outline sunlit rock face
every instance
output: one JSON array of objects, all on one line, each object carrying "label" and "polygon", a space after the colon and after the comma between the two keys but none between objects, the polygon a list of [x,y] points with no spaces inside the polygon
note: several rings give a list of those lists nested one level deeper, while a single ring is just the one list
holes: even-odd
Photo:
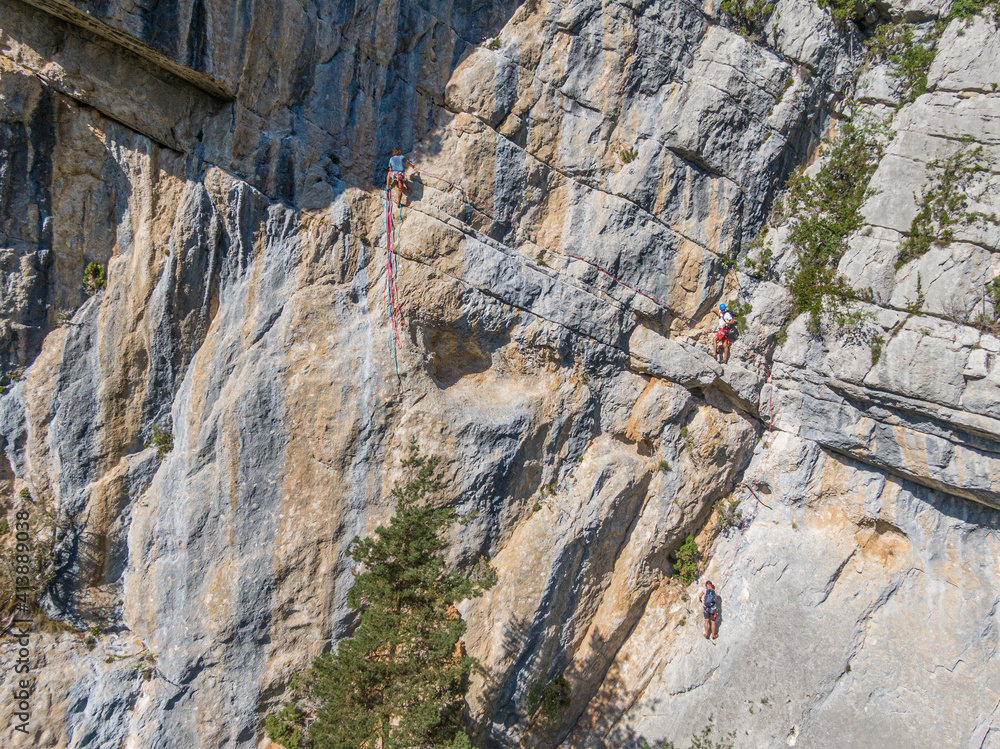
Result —
[{"label": "sunlit rock face", "polygon": [[[24,368],[0,397],[3,511],[20,506],[22,488],[65,520],[45,609],[69,628],[31,635],[37,682],[29,734],[5,733],[5,747],[267,747],[262,716],[279,704],[289,677],[351,630],[349,542],[392,515],[391,490],[411,438],[442,459],[447,501],[475,518],[449,535],[452,563],[491,557],[500,583],[483,598],[461,604],[468,651],[481,661],[467,698],[477,744],[487,747],[617,747],[686,739],[713,715],[719,733],[737,732],[736,746],[1000,746],[1000,677],[996,660],[1000,489],[1000,340],[975,318],[997,314],[985,285],[1000,274],[996,222],[958,222],[950,238],[909,263],[897,263],[934,162],[976,145],[1000,155],[999,37],[988,17],[947,22],[923,94],[910,102],[889,64],[866,62],[866,29],[895,17],[928,29],[950,2],[874,3],[864,25],[838,24],[812,1],[784,0],[755,41],[732,31],[709,2],[418,3],[12,0],[0,7],[0,353],[5,373]],[[744,274],[752,241],[795,168],[818,169],[840,122],[849,116],[881,118],[887,144],[839,270],[862,298],[863,334],[811,333],[781,281]],[[394,352],[386,299],[385,165],[396,145],[415,163],[410,202],[395,214],[401,342]],[[716,304],[736,299],[748,304],[730,362],[710,356]],[[992,166],[965,185],[969,212],[1000,213],[1000,182]],[[572,685],[568,703],[547,719],[528,710],[528,692],[561,675]],[[704,552],[700,582],[685,587],[672,575],[672,554],[690,533]],[[723,597],[719,641],[704,641],[697,593],[711,578]],[[775,269],[795,264],[785,225],[769,239]],[[721,528],[717,502],[740,498],[744,527]],[[107,266],[107,287],[92,294],[82,284],[87,262]],[[172,450],[158,455],[153,425],[172,435]],[[5,666],[18,658],[14,641],[0,645]],[[0,702],[0,719],[11,726],[13,705]]]}]

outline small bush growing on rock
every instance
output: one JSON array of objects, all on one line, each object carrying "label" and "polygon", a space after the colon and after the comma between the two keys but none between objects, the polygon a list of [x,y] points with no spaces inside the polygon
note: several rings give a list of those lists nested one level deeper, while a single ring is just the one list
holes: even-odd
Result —
[{"label": "small bush growing on rock", "polygon": [[638,154],[638,150],[633,148],[634,149],[622,149],[620,153],[621,158],[624,164],[629,164],[637,158]]},{"label": "small bush growing on rock", "polygon": [[105,288],[106,284],[106,274],[104,266],[96,262],[89,262],[84,269],[83,285],[87,293],[92,295]]},{"label": "small bush growing on rock", "polygon": [[912,221],[909,234],[901,245],[897,268],[926,253],[932,245],[945,246],[953,241],[955,226],[962,223],[985,222],[997,224],[1000,220],[995,216],[965,211],[970,184],[975,175],[989,171],[989,162],[981,146],[973,148],[967,143],[948,158],[928,162],[928,171],[931,175],[930,182],[921,195],[918,212]]},{"label": "small bush growing on rock", "polygon": [[[61,520],[45,500],[33,498],[28,489],[24,487],[19,494],[19,502],[15,502],[12,512],[15,532],[3,540],[7,542],[0,546],[0,620],[5,619],[16,610],[20,618],[26,618],[27,613],[33,615],[37,623],[45,625],[48,621],[37,605],[38,598],[45,592],[55,575],[56,566],[55,545],[65,532],[65,521]],[[63,625],[55,624],[56,629]]]},{"label": "small bush growing on rock", "polygon": [[675,560],[674,569],[675,573],[683,584],[688,585],[697,578],[700,553],[696,542],[692,535],[688,535],[684,542],[674,554]]},{"label": "small bush growing on rock", "polygon": [[536,681],[526,696],[526,706],[532,717],[550,721],[556,720],[564,709],[570,705],[571,687],[568,681],[562,675],[549,680],[542,678]]},{"label": "small bush growing on rock", "polygon": [[269,738],[276,743],[280,744],[287,749],[302,749],[307,745],[300,727],[306,716],[295,704],[285,703],[277,714],[271,714],[266,717],[264,727]]},{"label": "small bush growing on rock", "polygon": [[828,9],[835,20],[839,22],[844,22],[855,17],[857,4],[856,0],[819,0],[819,6]]},{"label": "small bush growing on rock", "polygon": [[724,0],[719,7],[719,14],[724,24],[738,33],[754,41],[763,41],[763,31],[766,27],[766,22],[775,10],[776,3],[763,0]]},{"label": "small bush growing on rock", "polygon": [[912,101],[927,91],[927,75],[936,53],[936,43],[944,29],[944,24],[938,24],[934,29],[919,40],[915,38],[912,26],[906,23],[901,22],[880,26],[868,42],[868,59],[886,61],[892,63],[891,75],[902,80],[904,88],[903,101]]},{"label": "small bush growing on rock", "polygon": [[877,334],[872,336],[870,344],[871,350],[871,356],[872,366],[875,366],[880,360],[882,353],[884,344],[884,340],[883,336]]},{"label": "small bush growing on rock", "polygon": [[173,437],[172,433],[164,429],[155,423],[152,427],[152,437],[150,441],[146,443],[146,447],[156,447],[158,460],[163,460],[173,447]]},{"label": "small bush growing on rock", "polygon": [[986,284],[986,293],[989,297],[993,305],[995,312],[1000,312],[1000,275]]},{"label": "small bush growing on rock", "polygon": [[731,497],[728,501],[724,499],[719,501],[716,506],[719,512],[719,527],[721,532],[726,533],[732,529],[739,526],[743,519],[743,514],[740,508],[741,504],[741,500],[736,497]]},{"label": "small bush growing on rock", "polygon": [[843,126],[826,162],[815,177],[809,177],[800,171],[789,180],[789,208],[793,222],[788,238],[796,252],[796,265],[788,274],[788,288],[792,295],[795,314],[809,313],[808,329],[816,336],[820,333],[821,316],[826,312],[835,312],[857,295],[838,271],[837,266],[846,249],[848,237],[862,225],[860,208],[870,194],[868,185],[884,150],[878,134],[848,123]]},{"label": "small bush growing on rock", "polygon": [[0,394],[4,394],[11,385],[24,379],[23,375],[24,371],[22,367],[0,375],[0,379],[6,380],[0,387]]},{"label": "small bush growing on rock", "polygon": [[752,304],[749,302],[742,302],[738,299],[734,299],[727,302],[727,310],[731,312],[739,321],[740,317],[744,320],[749,316],[752,311]]},{"label": "small bush growing on rock", "polygon": [[1000,21],[1000,0],[955,0],[952,6],[950,17],[969,20],[976,15],[985,14],[987,10],[992,11],[995,20]]},{"label": "small bush growing on rock", "polygon": [[660,460],[658,465],[660,472],[668,472],[670,469],[670,464],[665,460]]}]

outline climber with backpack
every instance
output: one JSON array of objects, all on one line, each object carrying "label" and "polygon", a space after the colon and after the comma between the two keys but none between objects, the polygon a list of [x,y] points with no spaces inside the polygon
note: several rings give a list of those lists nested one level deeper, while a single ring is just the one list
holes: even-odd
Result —
[{"label": "climber with backpack", "polygon": [[397,205],[401,205],[404,196],[408,198],[405,180],[405,164],[414,165],[402,155],[401,149],[395,148],[389,160],[389,169],[386,178],[386,188],[387,192],[393,191],[394,187],[399,186],[400,194],[397,200]]},{"label": "climber with backpack", "polygon": [[722,363],[724,364],[728,362],[731,338],[735,324],[735,317],[732,312],[728,311],[725,303],[719,304],[719,323],[713,343],[713,358],[718,359],[718,345],[721,340],[723,347],[723,354]]},{"label": "climber with backpack", "polygon": [[706,589],[698,596],[703,605],[703,611],[705,626],[704,636],[707,640],[710,636],[710,629],[712,640],[717,639],[718,635],[717,630],[717,621],[718,617],[720,600],[711,581],[706,581]]}]

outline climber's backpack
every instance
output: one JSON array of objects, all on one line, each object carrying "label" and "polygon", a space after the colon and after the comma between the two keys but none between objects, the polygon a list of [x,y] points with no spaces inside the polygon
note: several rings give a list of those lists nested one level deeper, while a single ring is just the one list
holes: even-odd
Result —
[{"label": "climber's backpack", "polygon": [[705,594],[704,599],[704,609],[711,614],[715,614],[717,607],[717,597],[716,592],[712,589],[708,589]]},{"label": "climber's backpack", "polygon": [[735,337],[737,332],[737,322],[736,315],[732,313],[729,313],[730,318],[726,325],[726,335],[731,339]]}]

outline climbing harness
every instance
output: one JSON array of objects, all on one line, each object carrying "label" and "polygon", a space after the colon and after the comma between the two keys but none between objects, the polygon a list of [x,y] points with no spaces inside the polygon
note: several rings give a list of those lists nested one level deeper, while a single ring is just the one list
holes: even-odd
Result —
[{"label": "climbing harness", "polygon": [[[620,278],[591,260],[580,256],[560,246],[547,241],[515,220],[505,215],[459,185],[438,175],[413,165],[414,170],[446,185],[463,195],[469,201],[497,219],[520,231],[534,243],[553,252],[584,263],[618,284],[641,296],[675,315],[688,321],[691,325],[715,333],[714,329],[693,318],[663,301]],[[757,492],[762,473],[763,457],[770,443],[773,427],[772,389],[771,372],[763,359],[733,340],[730,347],[740,350],[765,373],[768,392],[768,424],[756,474],[752,484],[747,486],[750,496],[760,501]],[[719,577],[725,578],[742,538],[748,515],[744,513],[735,545],[726,566]],[[390,296],[390,315],[393,319],[394,334],[398,343],[399,312],[398,306],[394,307],[394,297]],[[387,235],[392,236],[393,225],[390,194],[387,189]],[[393,254],[393,242],[389,241],[389,255],[390,259]],[[391,293],[395,293],[394,280]]]}]

